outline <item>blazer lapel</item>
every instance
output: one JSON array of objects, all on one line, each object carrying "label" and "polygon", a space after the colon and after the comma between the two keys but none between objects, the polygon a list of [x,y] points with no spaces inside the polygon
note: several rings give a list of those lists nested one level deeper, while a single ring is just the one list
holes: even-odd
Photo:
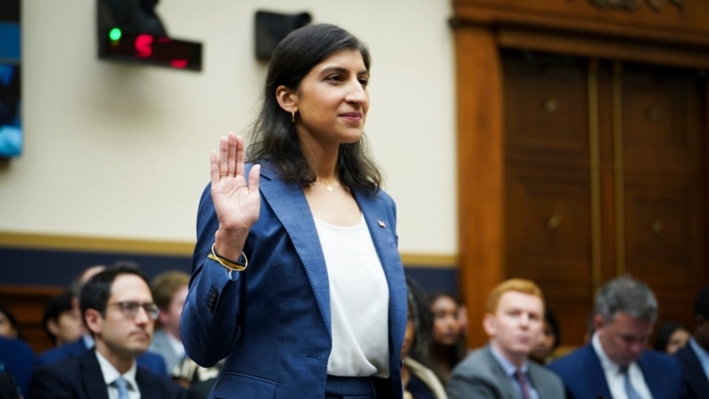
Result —
[{"label": "blazer lapel", "polygon": [[605,377],[605,373],[601,365],[601,362],[591,344],[588,345],[582,349],[586,351],[586,368],[587,372],[585,373],[590,391],[594,391],[594,387],[602,387],[601,392],[591,392],[595,395],[603,395],[610,398],[611,396],[609,385]]},{"label": "blazer lapel", "polygon": [[100,366],[94,350],[90,350],[82,354],[79,361],[80,369],[80,376],[87,398],[95,399],[108,399],[108,392]]},{"label": "blazer lapel", "polygon": [[324,258],[311,212],[303,191],[299,185],[292,183],[288,184],[278,179],[275,173],[269,169],[268,163],[264,162],[261,170],[260,191],[286,230],[303,264],[319,308],[328,330],[329,335],[332,336],[331,325],[329,287],[329,282]]},{"label": "blazer lapel", "polygon": [[374,197],[368,196],[356,190],[354,195],[357,202],[364,215],[365,220],[384,271],[389,288],[389,317],[392,335],[392,348],[401,348],[406,326],[406,319],[392,316],[400,314],[406,314],[407,302],[405,278],[396,240],[392,231],[395,227],[393,217],[390,217],[391,210],[387,209],[383,201],[377,201]]},{"label": "blazer lapel", "polygon": [[495,380],[500,383],[502,398],[517,399],[518,394],[513,385],[510,377],[505,372],[503,368],[492,353],[489,344],[484,349],[484,353],[492,373]]},{"label": "blazer lapel", "polygon": [[644,378],[648,388],[653,395],[657,395],[664,390],[663,385],[663,376],[657,374],[652,366],[646,362],[646,358],[642,355],[637,362],[642,371]]},{"label": "blazer lapel", "polygon": [[[263,162],[261,172],[260,191],[286,230],[304,266],[322,316],[331,337],[331,320],[329,283],[326,265],[313,217],[303,191],[298,184],[286,183],[279,179],[268,163]],[[398,251],[391,251],[398,245],[391,231],[394,222],[383,202],[355,191],[354,197],[362,211],[389,285],[390,301],[390,320],[393,334],[392,346],[399,349],[402,345],[405,328],[405,319],[401,320],[391,315],[404,314],[406,310],[405,279]]]},{"label": "blazer lapel", "polygon": [[684,379],[687,385],[689,385],[695,393],[705,392],[709,392],[709,381],[697,356],[692,346],[688,344],[675,355],[681,358],[683,362],[687,362],[681,366],[684,373]]},{"label": "blazer lapel", "polygon": [[162,396],[158,388],[159,386],[158,384],[163,382],[158,380],[153,376],[147,376],[145,370],[141,370],[140,368],[137,368],[136,373],[136,383],[137,383],[141,398],[158,398]]}]

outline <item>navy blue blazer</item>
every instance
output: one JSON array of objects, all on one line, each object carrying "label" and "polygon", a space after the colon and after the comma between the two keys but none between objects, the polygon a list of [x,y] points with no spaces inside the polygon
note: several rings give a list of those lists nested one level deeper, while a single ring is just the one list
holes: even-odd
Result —
[{"label": "navy blue blazer", "polygon": [[[35,359],[35,363],[34,368],[35,370],[42,366],[64,360],[68,358],[72,358],[80,356],[91,349],[86,346],[83,339],[80,338],[79,340],[59,346],[59,347],[49,349],[39,354]],[[151,352],[146,352],[135,359],[139,367],[145,368],[160,376],[169,377],[166,371],[165,360],[158,354]]]},{"label": "navy blue blazer", "polygon": [[683,380],[686,394],[688,398],[697,399],[705,399],[709,394],[709,381],[699,360],[693,348],[688,343],[685,347],[676,352],[674,356],[676,357],[682,366],[683,372]]},{"label": "navy blue blazer", "polygon": [[[102,372],[94,350],[87,350],[79,356],[68,358],[58,362],[47,365],[36,370],[30,383],[27,399],[108,399],[108,392]],[[165,377],[155,374],[144,368],[138,367],[136,373],[136,382],[142,398],[187,399],[187,391]]]},{"label": "navy blue blazer", "polygon": [[[197,230],[198,239],[193,258],[193,272],[188,296],[181,317],[181,332],[187,355],[201,365],[207,367],[226,357],[224,366],[211,395],[220,398],[268,398],[283,399],[324,397],[328,362],[331,346],[331,321],[329,287],[326,265],[312,215],[300,184],[283,182],[265,162],[261,168],[260,185],[261,205],[259,218],[251,229],[243,250],[249,258],[249,266],[245,272],[233,272],[230,280],[228,271],[218,263],[208,258],[218,224],[208,185],[202,196],[198,213]],[[401,359],[400,353],[406,322],[406,284],[397,245],[395,203],[384,191],[371,196],[355,190],[354,196],[364,216],[389,286],[389,379],[378,381],[377,390],[383,398],[400,398],[403,394],[400,375]],[[364,297],[361,306],[368,306]]]},{"label": "navy blue blazer", "polygon": [[[601,363],[591,344],[587,344],[574,352],[551,363],[548,367],[562,378],[567,394],[567,399],[595,399],[599,394],[611,398],[611,393]],[[678,399],[683,398],[681,370],[679,363],[673,357],[651,350],[645,350],[637,362],[642,371],[646,383],[654,399]]]},{"label": "navy blue blazer", "polygon": [[6,371],[13,376],[17,385],[23,393],[27,392],[27,388],[29,383],[33,365],[34,357],[34,353],[28,344],[23,341],[16,339],[12,339],[4,337],[0,337],[0,362]]}]

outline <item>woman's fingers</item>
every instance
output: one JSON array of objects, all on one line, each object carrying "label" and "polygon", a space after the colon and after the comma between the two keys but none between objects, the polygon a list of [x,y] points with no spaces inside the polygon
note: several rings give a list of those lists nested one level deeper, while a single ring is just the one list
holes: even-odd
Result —
[{"label": "woman's fingers", "polygon": [[228,157],[227,162],[228,166],[228,170],[227,172],[228,176],[236,176],[236,157],[238,141],[236,136],[232,132],[228,136]]},{"label": "woman's fingers", "polygon": [[215,184],[219,181],[220,177],[219,165],[216,153],[212,150],[210,153],[210,168],[211,184]]},{"label": "woman's fingers", "polygon": [[228,137],[220,137],[219,149],[218,166],[218,171],[220,176],[225,176],[228,172]]},{"label": "woman's fingers", "polygon": [[220,138],[219,151],[218,155],[212,152],[210,156],[210,171],[213,183],[217,182],[222,178],[228,176],[234,177],[239,176],[243,176],[246,180],[245,171],[245,147],[243,138],[232,133],[227,136]]},{"label": "woman's fingers", "polygon": [[246,177],[244,176],[245,170],[244,164],[245,152],[245,146],[242,137],[238,136],[236,138],[236,174]]}]

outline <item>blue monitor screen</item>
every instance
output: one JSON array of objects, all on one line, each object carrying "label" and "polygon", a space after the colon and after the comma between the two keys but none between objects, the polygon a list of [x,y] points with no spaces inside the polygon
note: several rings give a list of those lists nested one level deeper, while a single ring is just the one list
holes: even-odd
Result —
[{"label": "blue monitor screen", "polygon": [[21,99],[20,76],[20,27],[18,22],[0,22],[0,157],[13,157],[21,154],[23,140],[21,126]]}]

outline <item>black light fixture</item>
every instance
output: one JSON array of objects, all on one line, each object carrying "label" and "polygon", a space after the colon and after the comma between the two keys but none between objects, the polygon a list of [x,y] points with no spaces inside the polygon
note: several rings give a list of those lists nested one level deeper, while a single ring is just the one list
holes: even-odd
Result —
[{"label": "black light fixture", "polygon": [[293,14],[283,14],[265,11],[257,11],[255,18],[255,50],[257,58],[263,60],[269,60],[278,43],[291,32],[307,25],[313,20],[309,13],[305,12]]},{"label": "black light fixture", "polygon": [[170,38],[163,24],[155,10],[158,0],[97,0],[98,6],[98,31],[99,59],[122,61],[198,71],[202,69],[202,43],[192,42]]}]

